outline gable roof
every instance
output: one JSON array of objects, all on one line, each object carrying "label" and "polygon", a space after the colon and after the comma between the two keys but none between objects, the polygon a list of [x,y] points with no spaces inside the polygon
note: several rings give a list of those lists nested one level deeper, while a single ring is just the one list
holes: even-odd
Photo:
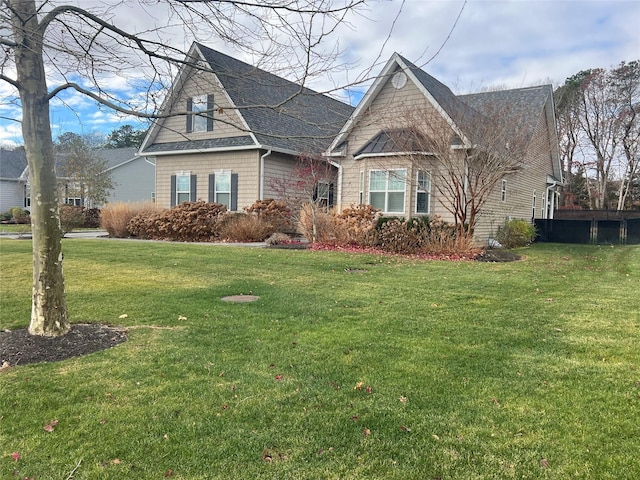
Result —
[{"label": "gable roof", "polygon": [[458,99],[448,87],[397,53],[394,53],[386,64],[376,79],[330,146],[329,153],[339,145],[342,144],[359,117],[372,103],[391,76],[399,70],[403,71],[422,93],[431,104],[443,117],[465,144],[470,144],[461,127],[471,124],[477,117],[477,112]]},{"label": "gable roof", "polygon": [[[350,130],[355,124],[360,113],[371,104],[386,82],[396,71],[401,70],[408,76],[453,129],[457,137],[452,140],[452,145],[463,145],[469,147],[474,144],[474,139],[482,135],[482,126],[492,114],[500,113],[511,128],[524,138],[531,139],[547,101],[552,97],[552,89],[551,85],[456,96],[448,87],[397,53],[394,53],[376,80],[332,144],[329,153],[336,151],[346,138]],[[356,153],[365,154],[370,149],[372,154],[377,147],[371,146],[379,141],[379,135],[385,132],[380,132],[371,139]],[[387,143],[384,147],[388,150],[391,145]]]},{"label": "gable roof", "polygon": [[351,106],[253,66],[200,44],[195,43],[192,51],[197,53],[208,65],[219,81],[233,106],[238,111],[248,130],[247,136],[229,138],[178,142],[146,146],[143,143],[143,153],[151,153],[161,151],[207,150],[235,147],[262,148],[293,153],[320,153],[325,150],[353,110]]},{"label": "gable roof", "polygon": [[0,149],[0,178],[7,180],[16,180],[21,178],[27,167],[26,153],[23,149],[15,150],[10,150]]}]

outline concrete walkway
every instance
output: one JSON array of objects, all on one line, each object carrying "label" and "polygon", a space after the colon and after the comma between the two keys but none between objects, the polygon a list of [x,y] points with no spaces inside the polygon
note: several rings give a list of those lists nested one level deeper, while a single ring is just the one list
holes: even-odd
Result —
[{"label": "concrete walkway", "polygon": [[[64,237],[64,239],[71,239],[75,238],[117,241],[150,242],[176,243],[185,244],[198,244],[216,246],[233,246],[244,247],[263,248],[267,246],[265,242],[251,242],[241,243],[219,242],[175,242],[160,240],[147,240],[132,238],[115,238],[109,237],[107,232],[103,230],[88,230],[86,231],[79,231],[67,233]],[[31,239],[31,232],[22,234],[12,233],[0,233],[0,238],[19,239]]]}]

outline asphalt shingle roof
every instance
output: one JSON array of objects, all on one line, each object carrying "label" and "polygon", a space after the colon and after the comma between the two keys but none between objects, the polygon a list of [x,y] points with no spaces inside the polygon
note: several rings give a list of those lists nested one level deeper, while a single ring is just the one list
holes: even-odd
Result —
[{"label": "asphalt shingle roof", "polygon": [[264,146],[296,151],[300,153],[320,153],[325,150],[353,111],[353,107],[330,97],[316,92],[202,45],[198,44],[200,50],[257,139]]},{"label": "asphalt shingle roof", "polygon": [[254,145],[254,141],[250,136],[246,135],[247,136],[230,137],[210,139],[187,141],[172,142],[160,144],[154,144],[145,149],[145,154],[148,154],[160,151],[183,151],[233,147]]},{"label": "asphalt shingle roof", "polygon": [[7,179],[18,179],[21,175],[27,166],[26,154],[25,154],[24,150],[8,150],[0,149],[0,178]]}]

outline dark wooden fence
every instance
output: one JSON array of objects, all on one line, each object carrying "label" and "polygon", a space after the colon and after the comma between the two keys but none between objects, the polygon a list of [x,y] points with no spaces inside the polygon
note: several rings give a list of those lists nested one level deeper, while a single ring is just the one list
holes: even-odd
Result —
[{"label": "dark wooden fence", "polygon": [[535,219],[535,224],[537,231],[537,241],[564,243],[591,244],[640,244],[640,211],[584,210],[559,210],[554,213],[554,219]]}]

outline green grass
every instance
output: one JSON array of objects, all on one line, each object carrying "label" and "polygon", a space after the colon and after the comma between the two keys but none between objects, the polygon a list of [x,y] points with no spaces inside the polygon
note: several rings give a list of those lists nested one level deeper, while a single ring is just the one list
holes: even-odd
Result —
[{"label": "green grass", "polygon": [[[520,251],[525,261],[503,264],[409,260],[343,253],[254,249],[197,245],[68,239],[64,241],[67,300],[72,322],[97,322],[129,327],[129,341],[110,350],[57,363],[19,366],[0,374],[0,478],[75,479],[209,479],[213,478],[322,479],[378,478],[427,479],[545,478],[640,479],[640,247],[536,245]],[[26,327],[30,316],[30,242],[0,238],[0,307],[2,328]],[[251,293],[261,297],[257,303],[230,304],[220,301],[220,296]],[[52,433],[42,429],[52,419],[60,421]],[[16,463],[11,452],[21,453]]]}]

